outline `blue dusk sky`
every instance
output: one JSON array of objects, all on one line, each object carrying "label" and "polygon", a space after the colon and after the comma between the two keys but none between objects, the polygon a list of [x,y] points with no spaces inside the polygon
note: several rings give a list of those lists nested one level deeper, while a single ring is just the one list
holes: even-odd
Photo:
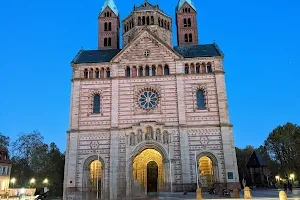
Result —
[{"label": "blue dusk sky", "polygon": [[[199,43],[204,44],[211,43],[215,40],[225,54],[224,65],[226,73],[227,92],[231,122],[234,126],[234,134],[236,146],[243,147],[249,144],[257,147],[262,144],[272,130],[279,125],[289,122],[300,124],[300,61],[299,57],[300,41],[300,0],[281,1],[277,0],[216,0],[212,1],[194,0],[198,15]],[[97,18],[104,0],[2,0],[0,8],[0,39],[1,51],[0,89],[1,93],[0,104],[0,132],[9,136],[14,140],[20,132],[30,132],[37,129],[44,135],[46,143],[55,142],[63,152],[66,146],[66,132],[69,126],[70,82],[72,69],[70,63],[81,47],[85,49],[97,49]],[[173,44],[176,45],[175,8],[178,0],[148,0],[153,4],[158,3],[163,11],[173,18]],[[144,0],[115,0],[122,20],[133,10],[133,6],[142,4]]]}]

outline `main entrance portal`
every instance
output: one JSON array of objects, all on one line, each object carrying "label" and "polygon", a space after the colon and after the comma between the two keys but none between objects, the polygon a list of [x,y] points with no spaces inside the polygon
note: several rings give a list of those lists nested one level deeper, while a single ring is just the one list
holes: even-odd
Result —
[{"label": "main entrance portal", "polygon": [[134,181],[138,183],[138,185],[146,192],[144,193],[157,192],[162,188],[164,183],[163,174],[163,162],[162,155],[157,150],[153,149],[146,149],[136,156],[133,162],[133,177]]}]

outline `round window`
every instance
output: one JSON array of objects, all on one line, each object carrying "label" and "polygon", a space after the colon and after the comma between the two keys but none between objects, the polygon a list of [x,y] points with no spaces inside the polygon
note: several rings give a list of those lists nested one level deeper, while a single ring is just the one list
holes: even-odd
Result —
[{"label": "round window", "polygon": [[158,103],[158,97],[157,93],[156,93],[152,91],[146,91],[142,92],[139,96],[139,104],[141,108],[146,109],[151,109],[155,107]]}]

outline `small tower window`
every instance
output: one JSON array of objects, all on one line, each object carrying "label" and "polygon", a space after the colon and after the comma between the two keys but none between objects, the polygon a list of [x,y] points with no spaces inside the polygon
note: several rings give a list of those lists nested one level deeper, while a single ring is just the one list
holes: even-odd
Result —
[{"label": "small tower window", "polygon": [[93,109],[93,113],[95,114],[100,113],[100,95],[96,94],[98,95],[94,95]]},{"label": "small tower window", "polygon": [[106,47],[108,44],[107,38],[104,38],[104,46]]},{"label": "small tower window", "polygon": [[169,75],[169,69],[168,65],[165,65],[164,70],[164,75]]},{"label": "small tower window", "polygon": [[108,31],[111,31],[112,28],[111,23],[110,21],[108,24]]},{"label": "small tower window", "polygon": [[107,73],[107,78],[110,78],[110,70],[108,68]]},{"label": "small tower window", "polygon": [[185,74],[189,74],[189,67],[187,63],[185,66]]},{"label": "small tower window", "polygon": [[138,17],[138,26],[142,25],[141,24],[141,17]]},{"label": "small tower window", "polygon": [[106,21],[104,24],[104,31],[107,31],[108,29],[108,25]]},{"label": "small tower window", "polygon": [[150,70],[149,66],[146,66],[145,71],[145,76],[150,76]]},{"label": "small tower window", "polygon": [[95,78],[100,78],[100,72],[98,68],[95,70]]},{"label": "small tower window", "polygon": [[130,77],[131,75],[131,71],[130,67],[127,67],[126,70],[126,77]]},{"label": "small tower window", "polygon": [[191,18],[188,18],[188,21],[187,26],[190,27],[191,27]]},{"label": "small tower window", "polygon": [[197,63],[196,66],[196,73],[201,73],[201,68],[199,63]]},{"label": "small tower window", "polygon": [[150,25],[150,18],[151,17],[147,16],[147,25]]},{"label": "small tower window", "polygon": [[167,23],[165,19],[164,24],[164,28],[167,28]]},{"label": "small tower window", "polygon": [[90,79],[94,78],[93,77],[93,69],[90,69],[89,76]]},{"label": "small tower window", "polygon": [[207,73],[211,73],[212,71],[212,67],[210,63],[208,63],[207,66]]},{"label": "small tower window", "polygon": [[187,20],[188,19],[184,18],[184,27],[187,27]]},{"label": "small tower window", "polygon": [[184,35],[185,41],[186,42],[188,42],[188,34],[186,34]]},{"label": "small tower window", "polygon": [[197,102],[197,108],[200,109],[205,109],[205,100],[204,91],[202,90],[198,90],[196,94]]},{"label": "small tower window", "polygon": [[168,22],[167,29],[170,30],[170,22]]},{"label": "small tower window", "polygon": [[152,69],[152,76],[156,76],[156,68],[153,64]]},{"label": "small tower window", "polygon": [[191,32],[189,35],[189,42],[192,42],[193,41]]},{"label": "small tower window", "polygon": [[155,17],[151,16],[151,25],[154,25],[154,18]]},{"label": "small tower window", "polygon": [[139,67],[139,76],[142,77],[143,75],[143,67],[141,67],[143,66]]},{"label": "small tower window", "polygon": [[87,79],[89,78],[89,74],[88,69],[85,69],[84,72],[84,78]]},{"label": "small tower window", "polygon": [[108,45],[106,46],[111,46],[111,38],[109,36],[108,41]]},{"label": "small tower window", "polygon": [[188,10],[189,14],[191,11],[191,9],[189,7]]},{"label": "small tower window", "polygon": [[142,25],[145,25],[146,21],[145,16],[143,16],[142,21]]}]

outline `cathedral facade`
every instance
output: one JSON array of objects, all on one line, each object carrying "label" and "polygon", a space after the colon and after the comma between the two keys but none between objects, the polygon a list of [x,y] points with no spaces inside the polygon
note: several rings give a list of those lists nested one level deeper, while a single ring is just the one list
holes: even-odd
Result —
[{"label": "cathedral facade", "polygon": [[[144,197],[151,192],[172,192],[195,191],[197,187],[207,188],[211,187],[233,189],[239,185],[236,156],[231,123],[229,118],[223,64],[224,55],[216,43],[203,45],[198,43],[197,12],[192,0],[179,0],[176,10],[177,40],[179,46],[172,46],[172,19],[160,9],[159,5],[153,5],[146,0],[141,6],[134,6],[132,13],[122,21],[122,30],[120,30],[120,15],[114,0],[106,0],[99,14],[98,50],[80,50],[72,62],[72,85],[70,119],[70,128],[67,134],[67,144],[64,189],[64,199],[119,199]],[[122,32],[122,50],[120,46],[120,32]]]}]

